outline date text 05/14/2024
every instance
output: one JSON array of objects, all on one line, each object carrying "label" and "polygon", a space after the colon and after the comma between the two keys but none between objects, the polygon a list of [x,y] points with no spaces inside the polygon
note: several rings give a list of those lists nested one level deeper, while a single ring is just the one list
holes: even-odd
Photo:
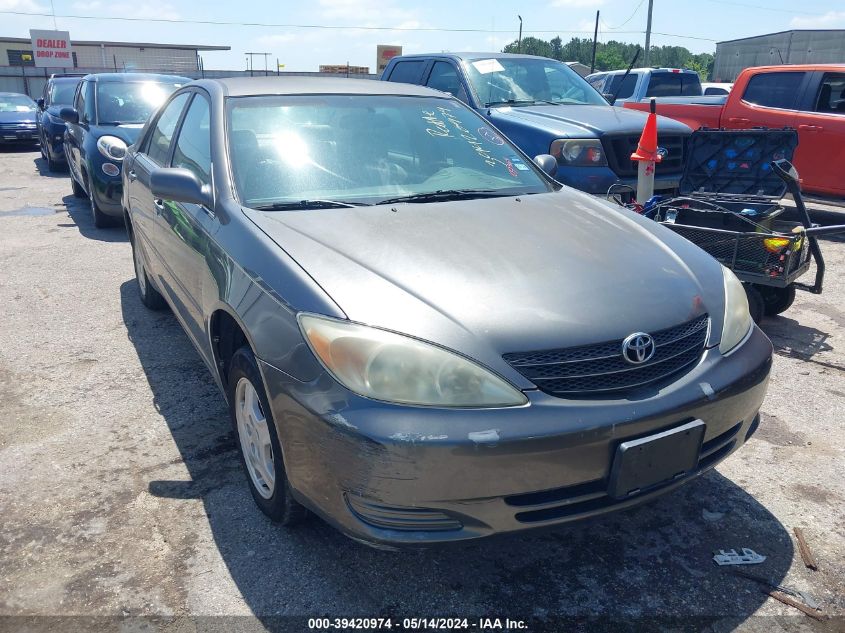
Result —
[{"label": "date text 05/14/2024", "polygon": [[523,620],[506,618],[490,618],[484,617],[475,619],[465,618],[432,617],[404,618],[373,617],[361,617],[357,618],[308,618],[308,630],[461,630],[492,631],[526,630],[527,626]]}]

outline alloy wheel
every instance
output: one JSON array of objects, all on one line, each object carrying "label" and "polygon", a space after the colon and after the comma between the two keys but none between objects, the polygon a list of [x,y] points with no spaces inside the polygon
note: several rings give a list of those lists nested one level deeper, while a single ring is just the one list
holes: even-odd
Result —
[{"label": "alloy wheel", "polygon": [[263,411],[257,392],[248,378],[242,377],[237,384],[235,395],[235,410],[238,434],[245,463],[253,485],[261,497],[268,499],[272,497],[275,487],[275,470],[273,449],[267,419]]}]

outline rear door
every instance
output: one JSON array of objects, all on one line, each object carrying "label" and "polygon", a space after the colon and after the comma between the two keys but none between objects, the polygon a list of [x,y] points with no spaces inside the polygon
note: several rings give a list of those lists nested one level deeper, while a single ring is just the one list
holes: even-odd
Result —
[{"label": "rear door", "polygon": [[386,78],[388,81],[421,85],[427,68],[429,64],[429,60],[416,58],[411,58],[397,61],[390,70],[390,74]]},{"label": "rear door", "polygon": [[800,174],[803,188],[810,192],[836,196],[845,196],[845,72],[835,72],[815,71],[800,110],[796,114],[799,143],[795,157],[795,164]]},{"label": "rear door", "polygon": [[767,127],[774,128],[795,127],[799,100],[806,88],[811,73],[803,71],[778,71],[774,72],[763,72],[752,76],[745,86],[741,95],[730,95],[721,124],[731,129],[746,129],[754,127]]}]

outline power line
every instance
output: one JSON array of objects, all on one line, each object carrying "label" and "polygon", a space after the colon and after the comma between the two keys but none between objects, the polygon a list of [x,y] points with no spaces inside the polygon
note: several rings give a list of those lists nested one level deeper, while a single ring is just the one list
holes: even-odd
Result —
[{"label": "power line", "polygon": [[[164,18],[111,17],[64,14],[56,14],[56,18],[87,20],[189,24],[220,26],[233,26],[302,29],[346,30],[416,32],[438,32],[515,34],[517,30],[507,29],[453,28],[431,27],[389,27],[365,26],[308,24],[249,22]],[[593,34],[588,30],[548,29],[524,31],[525,33],[544,34]],[[52,17],[52,13],[9,11],[0,11],[0,15],[15,15],[41,17]],[[658,34],[681,38],[696,39],[715,42],[715,40],[680,34],[660,33],[654,33]],[[615,31],[614,34],[643,34],[643,30],[629,30],[627,31]]]},{"label": "power line", "polygon": [[634,11],[626,20],[616,27],[612,27],[606,24],[605,23],[605,27],[609,30],[616,30],[624,26],[630,22],[634,18],[645,1],[646,0],[641,0],[637,6]]}]

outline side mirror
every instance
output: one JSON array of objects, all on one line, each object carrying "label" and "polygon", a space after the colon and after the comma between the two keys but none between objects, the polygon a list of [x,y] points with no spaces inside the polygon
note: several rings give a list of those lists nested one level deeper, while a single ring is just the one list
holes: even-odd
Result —
[{"label": "side mirror", "polygon": [[39,98],[35,101],[37,105],[40,110],[44,110],[45,106],[45,103],[43,98]]},{"label": "side mirror", "polygon": [[557,159],[553,156],[549,154],[542,154],[534,157],[535,164],[545,173],[551,178],[555,178],[557,169]]},{"label": "side mirror", "polygon": [[615,102],[615,95],[611,93],[602,93],[602,95],[612,106]]},{"label": "side mirror", "polygon": [[153,195],[157,198],[179,202],[203,205],[211,210],[213,206],[213,198],[209,186],[202,184],[193,172],[184,168],[156,168],[150,172],[150,188]]},{"label": "side mirror", "polygon": [[60,111],[60,118],[66,122],[72,124],[79,124],[79,114],[74,107],[62,107]]}]

